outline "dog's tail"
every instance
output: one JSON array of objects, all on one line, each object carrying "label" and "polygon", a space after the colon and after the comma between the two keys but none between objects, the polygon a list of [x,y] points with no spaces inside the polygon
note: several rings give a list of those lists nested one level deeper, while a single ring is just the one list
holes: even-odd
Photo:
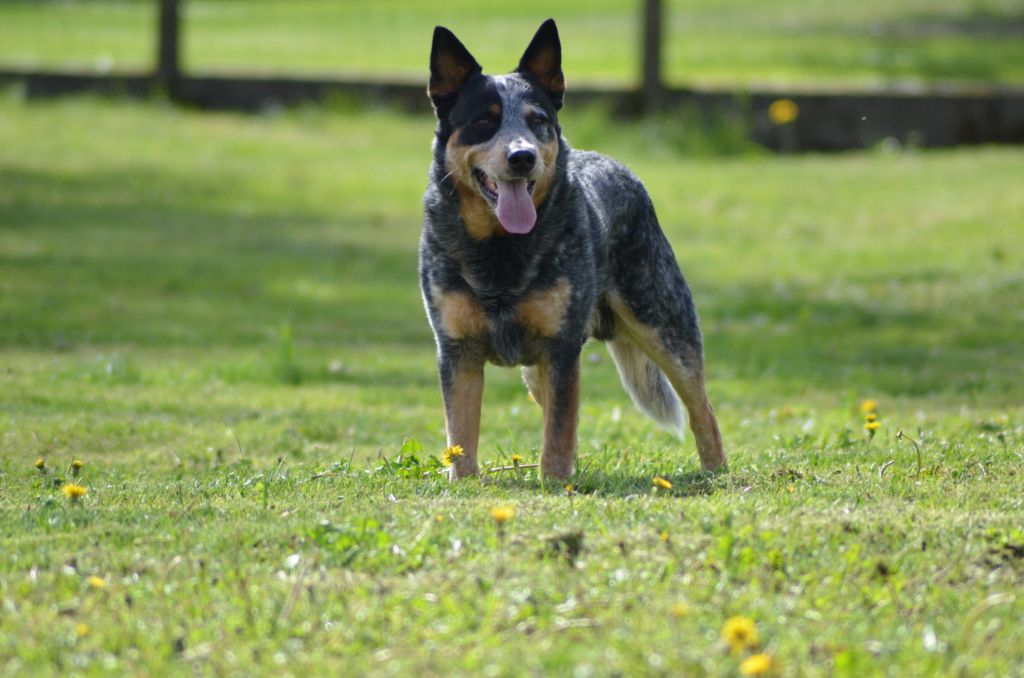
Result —
[{"label": "dog's tail", "polygon": [[637,407],[662,426],[683,438],[685,434],[686,417],[679,398],[669,382],[667,377],[636,343],[625,337],[617,337],[606,342],[615,363],[622,382]]}]

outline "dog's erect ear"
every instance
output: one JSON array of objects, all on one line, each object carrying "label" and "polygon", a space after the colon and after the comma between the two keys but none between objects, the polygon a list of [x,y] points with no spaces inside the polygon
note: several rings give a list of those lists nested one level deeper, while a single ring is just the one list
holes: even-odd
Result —
[{"label": "dog's erect ear", "polygon": [[548,19],[541,25],[524,53],[517,70],[521,73],[532,77],[548,94],[557,109],[561,109],[565,88],[565,82],[561,67],[561,50],[560,41],[556,25],[553,19]]},{"label": "dog's erect ear", "polygon": [[442,104],[452,100],[471,77],[482,72],[481,67],[465,47],[451,31],[441,26],[437,26],[434,31],[430,59],[430,69],[431,73],[428,88],[428,93],[436,109]]}]

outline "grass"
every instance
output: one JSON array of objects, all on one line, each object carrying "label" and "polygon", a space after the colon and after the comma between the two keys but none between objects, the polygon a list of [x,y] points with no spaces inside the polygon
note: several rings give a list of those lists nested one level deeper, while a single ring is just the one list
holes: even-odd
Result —
[{"label": "grass", "polygon": [[[307,109],[256,116],[194,113],[169,106],[83,99],[28,104],[11,91],[0,97],[0,602],[0,672],[7,674],[209,673],[734,674],[749,650],[731,655],[719,634],[728,617],[750,616],[781,674],[1010,675],[1019,670],[1024,563],[1020,331],[1024,298],[1024,168],[1019,148],[892,152],[890,147],[843,156],[689,155],[676,131],[648,123],[613,126],[593,111],[565,111],[570,140],[624,159],[646,182],[700,305],[708,350],[710,385],[732,461],[727,474],[701,476],[690,440],[680,444],[633,411],[601,346],[588,346],[583,364],[580,465],[573,492],[543,486],[529,469],[450,486],[434,474],[444,443],[432,343],[416,288],[415,257],[431,120],[369,110]],[[513,370],[489,369],[481,453],[486,467],[537,460],[541,420]],[[57,489],[76,458],[87,494],[74,503]],[[869,441],[859,405],[875,398],[882,426]],[[501,505],[516,511],[500,532],[490,512]],[[656,474],[674,487],[654,492]]]},{"label": "grass", "polygon": [[[1024,80],[1024,14],[1017,0],[871,0],[842,4],[792,0],[764,4],[747,0],[703,0],[699,2],[666,2],[665,72],[669,82],[731,87],[765,83],[790,87],[863,88],[903,83],[990,82],[1020,85]],[[549,3],[525,0],[500,8],[473,1],[369,0],[188,0],[185,4],[184,62],[189,71],[231,70],[285,73],[334,73],[423,79],[432,26],[445,23],[464,39],[489,72],[510,69],[540,21],[553,13],[561,25],[567,67],[572,82],[633,83],[639,74],[639,2],[635,0],[570,0],[553,12]],[[149,67],[155,55],[155,3],[148,0],[59,1],[9,0],[0,5],[0,63],[130,70]]]}]

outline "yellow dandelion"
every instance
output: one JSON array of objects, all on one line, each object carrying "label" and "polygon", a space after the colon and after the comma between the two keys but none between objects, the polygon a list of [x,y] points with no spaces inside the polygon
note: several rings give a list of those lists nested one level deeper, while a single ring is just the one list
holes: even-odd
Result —
[{"label": "yellow dandelion", "polygon": [[88,490],[86,487],[75,483],[69,483],[62,486],[60,490],[63,495],[72,502],[76,502],[81,498],[87,494]]},{"label": "yellow dandelion", "polygon": [[80,623],[75,626],[75,633],[77,637],[81,638],[88,634],[90,630],[89,625],[84,623]]},{"label": "yellow dandelion", "polygon": [[437,522],[443,522],[445,517],[441,514],[436,514],[433,519]]},{"label": "yellow dandelion", "polygon": [[570,483],[565,486],[565,491],[568,496],[572,496],[575,494],[575,490],[574,486]]},{"label": "yellow dandelion", "polygon": [[653,486],[659,489],[668,490],[672,488],[672,483],[664,478],[656,475],[653,479]]},{"label": "yellow dandelion", "polygon": [[740,664],[740,674],[747,676],[761,676],[769,674],[774,667],[774,662],[772,656],[766,653],[759,653],[749,657]]},{"label": "yellow dandelion", "polygon": [[75,476],[79,475],[80,471],[84,466],[84,462],[80,460],[76,459],[71,462],[70,467],[72,475]]},{"label": "yellow dandelion", "polygon": [[670,539],[670,535],[668,531],[664,530],[659,536],[660,541],[664,543],[668,543]]},{"label": "yellow dandelion", "polygon": [[509,506],[500,506],[492,509],[491,516],[500,526],[515,516],[515,511],[513,507]]},{"label": "yellow dandelion", "polygon": [[511,463],[516,466],[520,465],[524,461],[522,456],[518,454],[513,454],[510,459]]},{"label": "yellow dandelion", "polygon": [[464,456],[464,451],[461,445],[452,445],[445,449],[442,458],[444,465],[449,466],[453,463],[454,458]]},{"label": "yellow dandelion", "polygon": [[876,413],[878,404],[876,400],[872,399],[866,399],[860,402],[860,406],[861,412],[866,415]]},{"label": "yellow dandelion", "polygon": [[799,116],[799,109],[796,103],[789,99],[778,99],[771,103],[768,110],[769,117],[774,124],[781,125],[791,123]]},{"label": "yellow dandelion", "polygon": [[107,586],[107,582],[101,577],[94,575],[88,577],[87,582],[90,587],[98,589],[102,589]]},{"label": "yellow dandelion", "polygon": [[691,610],[690,606],[684,602],[678,602],[673,605],[671,609],[671,613],[674,617],[678,618],[682,618],[687,616],[690,614]]},{"label": "yellow dandelion", "polygon": [[865,423],[865,429],[870,432],[874,432],[881,427],[881,422],[877,421],[869,421]]},{"label": "yellow dandelion", "polygon": [[865,415],[865,421],[867,422],[871,422],[879,420],[878,419],[878,415],[873,412],[872,412]]},{"label": "yellow dandelion", "polygon": [[742,616],[735,616],[728,619],[722,627],[722,636],[734,654],[745,650],[757,647],[760,641],[755,622],[750,618]]},{"label": "yellow dandelion", "polygon": [[34,467],[41,472],[45,472],[46,468],[46,463],[43,458],[39,458],[34,462]]}]

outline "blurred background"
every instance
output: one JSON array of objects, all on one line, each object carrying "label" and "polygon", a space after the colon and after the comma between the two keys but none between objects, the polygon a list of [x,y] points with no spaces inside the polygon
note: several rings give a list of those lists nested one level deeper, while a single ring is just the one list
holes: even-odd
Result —
[{"label": "blurred background", "polygon": [[[780,0],[770,3],[747,0],[667,0],[663,3],[664,77],[667,83],[732,87],[766,83],[789,86],[858,89],[901,83],[987,83],[1020,84],[1024,79],[1024,8],[1019,0],[864,0],[852,4],[817,0]],[[465,37],[478,59],[496,71],[511,68],[524,40],[545,16],[556,16],[562,31],[566,68],[574,83],[637,84],[640,72],[642,0],[570,0],[555,3],[527,0],[497,5],[469,0],[186,0],[180,4],[183,24],[182,64],[185,71],[196,74],[215,72],[342,75],[421,81],[432,26],[443,23]],[[155,0],[5,0],[0,6],[0,65],[39,68],[70,68],[102,71],[141,71],[155,66],[158,4]]]}]

